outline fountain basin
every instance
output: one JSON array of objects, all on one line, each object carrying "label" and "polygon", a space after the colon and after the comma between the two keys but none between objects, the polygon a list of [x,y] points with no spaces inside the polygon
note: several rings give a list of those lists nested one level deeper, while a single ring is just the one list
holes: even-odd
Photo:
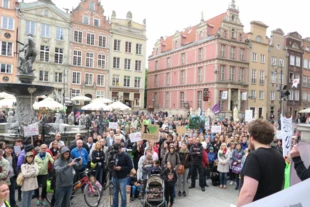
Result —
[{"label": "fountain basin", "polygon": [[52,93],[54,87],[46,85],[37,85],[21,83],[0,83],[0,91],[4,92],[17,96],[31,96],[31,93],[28,91],[34,91],[32,94],[32,96],[36,96],[45,95]]}]

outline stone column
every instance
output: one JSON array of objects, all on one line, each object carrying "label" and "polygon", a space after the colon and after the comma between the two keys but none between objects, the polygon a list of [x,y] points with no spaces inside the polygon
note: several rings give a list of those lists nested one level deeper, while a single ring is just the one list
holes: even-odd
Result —
[{"label": "stone column", "polygon": [[242,103],[241,99],[240,95],[241,97],[240,92],[241,92],[239,88],[238,91],[238,107],[237,108],[240,113],[241,105],[241,101]]},{"label": "stone column", "polygon": [[227,111],[231,111],[231,89],[228,89],[228,97],[227,101],[228,99],[227,107]]}]

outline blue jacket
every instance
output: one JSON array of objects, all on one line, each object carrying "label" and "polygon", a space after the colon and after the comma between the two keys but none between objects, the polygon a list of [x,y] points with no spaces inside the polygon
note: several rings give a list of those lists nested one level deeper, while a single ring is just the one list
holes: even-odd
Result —
[{"label": "blue jacket", "polygon": [[86,149],[82,147],[80,150],[77,147],[75,148],[71,151],[71,156],[73,159],[81,157],[82,159],[82,169],[86,167],[88,162],[88,153]]},{"label": "blue jacket", "polygon": [[217,159],[217,155],[214,151],[213,153],[209,152],[208,154],[208,158],[209,162],[213,162]]}]

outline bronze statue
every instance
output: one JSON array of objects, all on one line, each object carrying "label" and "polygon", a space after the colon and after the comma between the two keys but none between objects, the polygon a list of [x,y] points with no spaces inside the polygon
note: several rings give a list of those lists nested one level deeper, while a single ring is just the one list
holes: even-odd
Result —
[{"label": "bronze statue", "polygon": [[[35,41],[32,34],[28,34],[26,38],[25,43],[23,47],[19,52],[24,52],[24,58],[20,57],[19,56],[20,62],[20,64],[18,68],[20,74],[23,75],[29,75],[33,74],[32,64],[34,63],[37,55],[37,53]],[[17,42],[21,44],[23,43]]]}]

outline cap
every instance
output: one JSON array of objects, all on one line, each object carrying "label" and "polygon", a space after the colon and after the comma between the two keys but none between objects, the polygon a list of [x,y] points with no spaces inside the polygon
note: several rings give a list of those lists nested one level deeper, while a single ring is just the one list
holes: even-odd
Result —
[{"label": "cap", "polygon": [[26,155],[26,157],[33,156],[35,155],[31,152],[27,152]]},{"label": "cap", "polygon": [[33,148],[34,147],[30,144],[28,145],[26,145],[25,148],[25,152],[28,152],[32,150]]},{"label": "cap", "polygon": [[209,150],[214,150],[214,148],[212,147],[210,147]]}]

